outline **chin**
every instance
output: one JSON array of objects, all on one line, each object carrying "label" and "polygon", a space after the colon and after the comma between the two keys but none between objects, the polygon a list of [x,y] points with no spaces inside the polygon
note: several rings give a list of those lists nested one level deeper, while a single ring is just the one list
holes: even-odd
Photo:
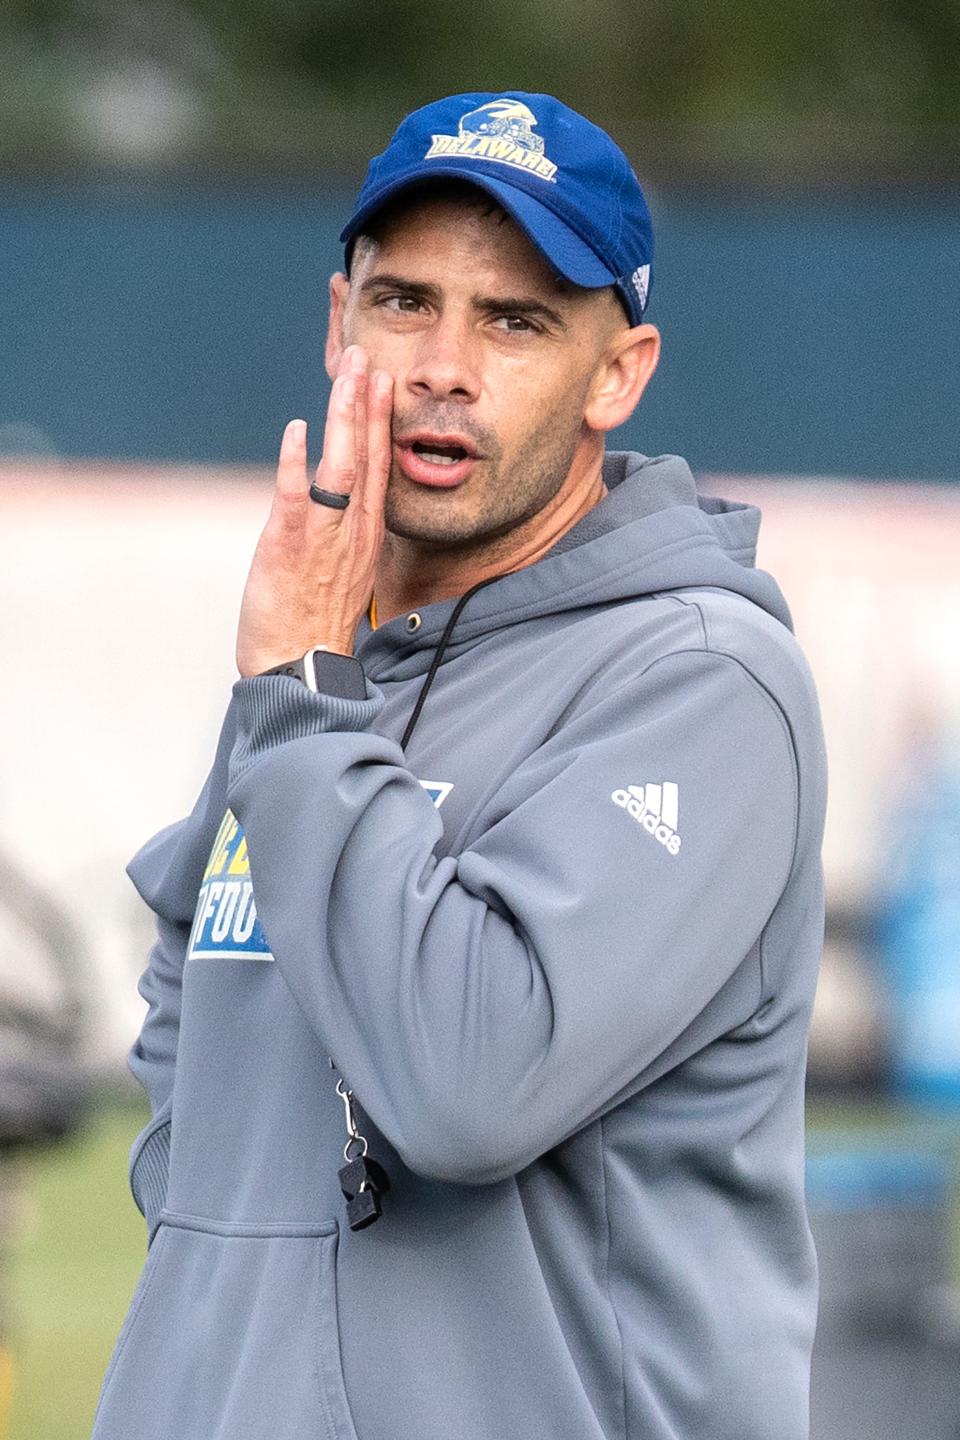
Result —
[{"label": "chin", "polygon": [[398,494],[395,488],[388,492],[385,510],[385,527],[389,533],[403,539],[425,545],[454,546],[471,542],[482,528],[475,516],[464,514],[453,495],[411,493]]},{"label": "chin", "polygon": [[438,520],[431,523],[420,517],[411,516],[407,514],[393,515],[388,512],[385,517],[385,528],[393,536],[422,546],[448,549],[469,544],[477,538],[474,527],[457,526]]}]

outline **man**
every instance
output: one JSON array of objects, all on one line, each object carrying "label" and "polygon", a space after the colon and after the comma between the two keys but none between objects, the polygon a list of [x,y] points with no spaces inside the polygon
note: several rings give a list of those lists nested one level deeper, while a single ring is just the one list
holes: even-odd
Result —
[{"label": "man", "polygon": [[130,1064],[149,1092],[155,1117],[133,1147],[130,1178],[153,1237],[146,1266],[102,1392],[96,1440],[450,1440],[799,1440],[805,1433],[816,1272],[803,1203],[803,1059],[823,922],[819,857],[825,771],[814,691],[776,585],[752,566],[758,516],[750,507],[701,500],[682,460],[604,453],[604,435],[629,417],[658,361],[658,332],[643,321],[652,260],[648,209],[624,156],[604,133],[547,95],[471,95],[444,99],[408,117],[372,166],[346,231],[347,274],[333,276],[327,364],[333,383],[319,472],[309,484],[304,423],[286,427],[274,499],[243,596],[237,650],[240,673],[209,780],[190,818],[157,836],[132,862],[131,877],[158,916],[159,938],[140,989],[151,1007]]}]

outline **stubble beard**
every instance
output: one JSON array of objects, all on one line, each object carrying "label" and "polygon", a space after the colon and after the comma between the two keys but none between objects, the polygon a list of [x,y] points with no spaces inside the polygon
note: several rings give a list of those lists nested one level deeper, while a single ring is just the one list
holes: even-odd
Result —
[{"label": "stubble beard", "polygon": [[393,461],[385,505],[385,526],[390,534],[430,549],[471,550],[490,547],[538,514],[557,495],[571,469],[580,432],[570,433],[552,414],[526,441],[514,459],[504,457],[488,443],[484,448],[485,457],[469,480],[452,491],[415,486]]}]

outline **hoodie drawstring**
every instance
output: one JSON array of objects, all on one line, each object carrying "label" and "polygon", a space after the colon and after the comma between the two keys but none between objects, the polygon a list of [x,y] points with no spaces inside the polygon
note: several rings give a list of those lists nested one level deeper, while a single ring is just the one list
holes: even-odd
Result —
[{"label": "hoodie drawstring", "polygon": [[427,673],[400,742],[401,748],[405,750],[420,716],[428,693],[439,669],[444,653],[450,642],[453,632],[462,612],[470,598],[483,588],[502,578],[501,574],[480,581],[463,594],[457,602],[450,616],[439,641]]}]

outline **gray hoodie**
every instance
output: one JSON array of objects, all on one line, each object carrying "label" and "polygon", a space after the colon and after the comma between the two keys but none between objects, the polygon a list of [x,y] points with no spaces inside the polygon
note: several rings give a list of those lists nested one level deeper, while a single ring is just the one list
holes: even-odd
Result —
[{"label": "gray hoodie", "polygon": [[[758,511],[698,496],[684,461],[611,454],[604,472],[611,493],[540,562],[468,594],[358,633],[368,698],[314,693],[283,675],[238,681],[210,776],[191,817],[154,838],[132,861],[129,874],[158,919],[159,938],[140,986],[150,1010],[129,1062],[149,1093],[154,1117],[131,1151],[131,1182],[153,1242],[101,1393],[95,1440],[784,1440],[805,1438],[817,1271],[803,1204],[804,1051],[822,935],[821,843],[826,773],[815,692],[776,584],[753,567]],[[351,1231],[337,1177],[346,1136],[337,1075],[354,1091],[360,1128],[391,1181],[375,1225]]]}]

